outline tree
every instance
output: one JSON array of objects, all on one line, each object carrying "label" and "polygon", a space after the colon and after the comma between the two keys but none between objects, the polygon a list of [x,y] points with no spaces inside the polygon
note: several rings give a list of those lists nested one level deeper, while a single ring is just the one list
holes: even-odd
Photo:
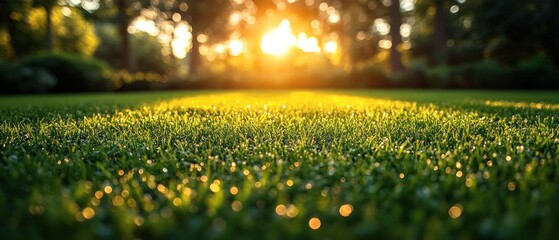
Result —
[{"label": "tree", "polygon": [[13,53],[14,54],[9,58],[16,59],[20,57],[36,51],[40,49],[40,45],[36,44],[37,37],[33,34],[27,21],[28,10],[32,7],[29,1],[15,0],[2,0],[0,3],[0,27],[5,28],[9,36],[9,44]]},{"label": "tree", "polygon": [[121,38],[122,60],[122,65],[125,70],[129,72],[131,71],[131,66],[130,37],[128,32],[128,28],[131,22],[132,17],[128,8],[128,4],[127,0],[116,0],[116,4],[118,12],[117,18],[118,23],[118,31]]},{"label": "tree", "polygon": [[435,17],[434,18],[434,36],[433,47],[435,54],[436,64],[443,65],[447,63],[447,23],[447,18],[448,6],[444,3],[448,2],[444,0],[434,0]]},{"label": "tree", "polygon": [[36,0],[32,3],[36,6],[42,7],[45,11],[46,15],[45,16],[45,30],[46,28],[45,35],[45,45],[48,51],[53,50],[53,31],[52,26],[53,28],[52,19],[52,12],[53,8],[57,5],[58,1],[59,0]]},{"label": "tree", "polygon": [[485,46],[484,53],[485,57],[496,59],[507,65],[512,65],[517,64],[520,60],[530,58],[542,52],[550,56],[554,61],[556,65],[559,63],[559,34],[557,30],[559,27],[559,21],[556,15],[556,10],[559,6],[558,1],[550,0],[496,0],[490,1],[470,0],[465,2],[464,7],[472,16],[472,26],[469,30],[469,37],[476,40],[483,46]]},{"label": "tree", "polygon": [[400,52],[398,48],[402,44],[402,40],[400,32],[400,29],[402,25],[402,15],[400,9],[400,0],[392,0],[392,3],[388,6],[389,10],[390,24],[390,33],[392,44],[390,51],[390,60],[393,73],[402,71],[404,68],[402,62],[402,57]]},{"label": "tree", "polygon": [[[201,58],[199,49],[200,47],[200,43],[197,38],[200,34],[213,27],[215,27],[218,18],[228,12],[229,8],[229,1],[223,0],[206,0],[202,1],[198,0],[178,0],[176,6],[173,10],[181,14],[182,18],[187,20],[191,27],[192,39],[192,47],[190,52],[189,71],[190,77],[197,78],[198,72],[201,62]],[[212,29],[219,31],[216,27]]]},{"label": "tree", "polygon": [[118,31],[120,38],[120,44],[121,52],[120,57],[122,69],[131,72],[131,57],[130,34],[128,33],[128,29],[132,21],[140,14],[141,10],[151,5],[151,1],[147,0],[99,0],[99,8],[91,10],[81,8],[87,17],[98,21],[107,22],[116,22],[118,27]]},{"label": "tree", "polygon": [[[51,42],[52,46],[49,50],[55,50],[72,53],[77,53],[87,55],[92,55],[99,44],[99,39],[96,34],[93,24],[82,17],[81,12],[74,8],[70,8],[64,9],[60,7],[55,7],[51,9],[50,18],[52,23],[51,32],[52,37]],[[45,22],[48,20],[46,11],[42,8],[34,8],[29,11],[28,16],[30,29],[34,35],[41,36],[46,36],[47,29],[45,27]],[[41,37],[36,44],[39,45],[45,41]]]}]

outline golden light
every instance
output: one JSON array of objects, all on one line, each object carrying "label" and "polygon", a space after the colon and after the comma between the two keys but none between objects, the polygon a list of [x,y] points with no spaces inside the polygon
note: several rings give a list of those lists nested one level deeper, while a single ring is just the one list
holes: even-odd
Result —
[{"label": "golden light", "polygon": [[136,226],[141,226],[143,225],[145,221],[144,218],[140,217],[141,216],[136,216],[133,221]]},{"label": "golden light", "polygon": [[95,196],[97,199],[101,199],[103,196],[104,195],[102,191],[97,191],[95,192]]},{"label": "golden light", "polygon": [[334,13],[332,14],[328,17],[328,21],[331,23],[336,23],[340,22],[341,18],[339,14],[338,13]]},{"label": "golden light", "polygon": [[70,8],[66,7],[63,7],[61,10],[63,15],[66,17],[69,17],[70,16],[72,12]]},{"label": "golden light", "polygon": [[206,43],[207,42],[209,38],[208,35],[204,34],[198,34],[197,39],[198,42],[202,44]]},{"label": "golden light", "polygon": [[218,44],[216,45],[215,46],[215,50],[218,54],[222,54],[225,53],[226,49],[226,46],[222,44]]},{"label": "golden light", "polygon": [[199,47],[199,51],[202,56],[207,56],[209,54],[210,50],[210,48],[208,46],[204,45],[203,45]]},{"label": "golden light", "polygon": [[279,56],[287,54],[292,47],[296,45],[297,39],[292,33],[291,25],[290,20],[284,19],[277,28],[265,34],[262,38],[260,46],[262,51],[267,54]]},{"label": "golden light", "polygon": [[298,36],[296,46],[303,51],[307,53],[319,53],[321,50],[318,44],[318,39],[314,37],[307,37],[307,34],[301,32]]},{"label": "golden light", "polygon": [[230,40],[228,46],[229,44],[229,51],[230,55],[235,56],[239,56],[243,53],[246,52],[246,45],[244,41],[239,39],[232,39],[234,40]]},{"label": "golden light", "polygon": [[95,216],[95,212],[92,208],[88,207],[85,207],[87,208],[83,209],[82,214],[85,219],[91,219]]},{"label": "golden light", "polygon": [[451,218],[456,219],[454,218],[458,218],[462,215],[463,209],[463,208],[461,204],[455,204],[449,209],[448,213]]},{"label": "golden light", "polygon": [[390,49],[392,46],[392,41],[390,40],[380,40],[378,43],[379,47],[380,47],[384,49]]},{"label": "golden light", "polygon": [[112,200],[113,205],[115,206],[119,206],[123,204],[124,203],[124,199],[123,198],[119,196],[115,196]]},{"label": "golden light", "polygon": [[321,222],[319,218],[314,217],[310,219],[308,223],[310,228],[314,230],[316,230],[320,228],[321,224]]},{"label": "golden light", "polygon": [[233,26],[237,25],[241,22],[242,18],[242,14],[240,12],[236,11],[234,12],[230,15],[229,20],[230,25],[234,25]]},{"label": "golden light", "polygon": [[243,206],[241,202],[237,200],[236,200],[232,202],[231,207],[233,211],[238,212],[241,210],[242,210]]},{"label": "golden light", "polygon": [[180,22],[181,20],[181,15],[178,13],[174,13],[172,16],[172,20],[175,22]]},{"label": "golden light", "polygon": [[509,182],[507,186],[508,190],[510,191],[514,191],[516,188],[516,183],[514,182]]},{"label": "golden light", "polygon": [[296,37],[292,32],[291,23],[288,19],[284,19],[277,28],[265,34],[262,38],[260,47],[263,52],[267,54],[278,56],[284,55],[288,53],[291,49],[296,48],[301,50],[306,53],[317,53],[321,52],[318,39],[313,36],[309,36],[305,33],[299,33]]},{"label": "golden light", "polygon": [[277,205],[279,206],[276,206],[275,210],[276,214],[280,216],[284,216],[287,212],[287,207],[285,205],[281,204]]},{"label": "golden light", "polygon": [[353,211],[353,206],[350,204],[346,204],[342,205],[339,209],[339,212],[341,216],[346,217],[348,217]]},{"label": "golden light", "polygon": [[337,42],[335,41],[329,41],[324,44],[324,50],[328,53],[336,53],[338,46]]},{"label": "golden light", "polygon": [[134,20],[127,29],[128,33],[133,34],[137,32],[137,31],[141,31],[153,36],[157,36],[160,32],[156,25],[156,23],[152,20],[148,19],[143,16],[141,16]]},{"label": "golden light", "polygon": [[286,183],[289,187],[293,186],[294,182],[291,180],[287,180]]},{"label": "golden light", "polygon": [[175,38],[173,39],[171,43],[173,51],[173,55],[178,58],[182,59],[186,57],[187,53],[191,48],[192,47],[191,43],[192,37],[193,39],[192,34],[188,25],[184,24],[179,24],[174,30],[174,34]]},{"label": "golden light", "polygon": [[238,194],[239,191],[237,187],[233,186],[235,187],[232,187],[230,188],[230,192],[233,196],[234,195]]},{"label": "golden light", "polygon": [[290,204],[285,215],[290,218],[294,218],[298,215],[299,211],[297,207],[294,205]]}]

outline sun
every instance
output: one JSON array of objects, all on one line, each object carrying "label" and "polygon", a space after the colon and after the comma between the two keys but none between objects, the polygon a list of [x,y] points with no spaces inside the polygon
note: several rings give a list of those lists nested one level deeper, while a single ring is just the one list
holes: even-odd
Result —
[{"label": "sun", "polygon": [[277,28],[265,34],[262,38],[260,46],[262,51],[267,54],[279,56],[287,54],[290,50],[297,42],[297,39],[292,33],[290,20],[283,20]]},{"label": "sun", "polygon": [[286,55],[288,52],[294,48],[297,48],[301,50],[306,53],[317,53],[321,52],[318,39],[313,36],[309,36],[305,33],[299,33],[296,37],[294,34],[291,27],[291,22],[285,18],[279,25],[278,27],[266,33],[262,38],[260,46],[262,51],[267,54],[278,56]]}]

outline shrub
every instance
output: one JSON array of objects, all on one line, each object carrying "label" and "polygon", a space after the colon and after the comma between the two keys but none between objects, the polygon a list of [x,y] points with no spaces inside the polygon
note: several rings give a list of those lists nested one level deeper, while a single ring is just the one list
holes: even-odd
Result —
[{"label": "shrub", "polygon": [[20,63],[21,68],[42,69],[47,71],[59,81],[52,91],[59,92],[78,92],[101,91],[109,91],[113,89],[113,84],[111,78],[111,70],[105,63],[99,60],[81,55],[62,53],[50,52],[46,52],[30,56],[22,60]]},{"label": "shrub", "polygon": [[458,73],[460,77],[465,78],[471,87],[480,88],[511,88],[514,84],[509,80],[510,70],[498,62],[493,60],[484,60],[463,65]]},{"label": "shrub", "polygon": [[[383,88],[387,88],[392,86],[388,79],[386,71],[381,67],[375,64],[370,64],[366,63],[358,66],[357,65],[349,75],[349,82],[348,84],[352,87],[362,87]],[[340,81],[344,81],[343,77]]]},{"label": "shrub", "polygon": [[17,81],[17,65],[6,62],[0,62],[0,93],[15,93],[16,89],[15,88]]},{"label": "shrub", "polygon": [[433,67],[427,71],[427,78],[429,83],[428,85],[432,87],[442,88],[446,88],[451,86],[453,82],[453,79],[456,68],[452,66],[446,65],[438,65],[434,67]]},{"label": "shrub", "polygon": [[513,86],[508,78],[510,74],[510,70],[498,62],[491,60],[484,60],[455,66],[449,65],[439,65],[426,70],[426,74],[428,86],[440,88],[509,88]]},{"label": "shrub", "polygon": [[559,71],[553,64],[552,60],[547,55],[543,54],[539,54],[531,58],[521,61],[513,70],[511,77],[511,81],[517,86],[525,88],[559,88]]},{"label": "shrub", "polygon": [[429,67],[422,61],[412,61],[403,73],[395,76],[390,77],[395,80],[394,84],[398,87],[411,88],[427,88],[431,86],[428,79],[428,75]]},{"label": "shrub", "polygon": [[48,71],[42,68],[19,67],[17,75],[17,81],[16,88],[18,93],[44,93],[48,92],[57,85],[57,79]]}]

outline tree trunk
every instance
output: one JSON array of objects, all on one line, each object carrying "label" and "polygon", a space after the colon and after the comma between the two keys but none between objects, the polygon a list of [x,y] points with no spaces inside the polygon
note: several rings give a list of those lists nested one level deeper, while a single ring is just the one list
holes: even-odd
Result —
[{"label": "tree trunk", "polygon": [[118,31],[121,38],[121,51],[122,69],[126,70],[127,72],[131,72],[131,66],[130,37],[128,31],[130,21],[129,17],[130,18],[126,12],[127,5],[125,0],[118,0],[117,4],[118,12],[118,22],[119,20],[118,26],[119,30]]},{"label": "tree trunk", "polygon": [[45,6],[44,8],[46,13],[46,26],[45,44],[48,51],[52,51],[53,49],[53,40],[52,21],[52,7]]},{"label": "tree trunk", "polygon": [[16,59],[23,54],[20,52],[18,47],[17,47],[19,42],[17,36],[17,26],[18,22],[9,17],[7,19],[7,30],[10,37],[9,38],[9,43],[11,48],[13,52],[13,56],[10,56],[11,61],[12,60]]},{"label": "tree trunk", "polygon": [[389,8],[390,16],[390,34],[392,42],[392,46],[390,50],[390,60],[393,73],[403,71],[403,67],[401,54],[398,48],[402,44],[402,39],[400,33],[400,28],[402,24],[402,16],[400,10],[400,4],[399,0],[394,0],[392,4]]},{"label": "tree trunk", "polygon": [[447,39],[446,24],[447,19],[445,5],[443,0],[436,0],[435,5],[436,10],[435,17],[434,43],[433,50],[434,48],[435,58],[436,64],[446,64],[447,60],[447,47],[446,43]]},{"label": "tree trunk", "polygon": [[[16,20],[9,15],[17,10],[12,7],[13,3],[4,2],[0,1],[0,13],[1,21],[0,25],[5,26],[9,37],[9,44],[12,51],[10,56],[7,57],[11,60],[15,60],[20,57],[30,52],[30,46],[25,46],[28,42],[25,37],[25,34],[21,33],[21,27],[22,23]],[[10,51],[7,52],[10,53]]]},{"label": "tree trunk", "polygon": [[349,32],[350,27],[347,26],[344,20],[344,17],[347,17],[346,14],[349,14],[345,11],[350,9],[346,6],[350,4],[348,3],[344,4],[343,0],[339,0],[335,2],[335,8],[339,9],[340,17],[339,28],[337,29],[339,33],[339,47],[341,48],[340,55],[341,53],[340,60],[341,64],[344,68],[344,70],[346,66],[353,66],[352,56],[351,55],[352,39],[353,35]]},{"label": "tree trunk", "polygon": [[189,78],[194,79],[196,79],[198,74],[201,61],[200,53],[199,49],[200,45],[197,39],[198,31],[198,29],[194,27],[194,24],[191,24],[192,28],[192,46],[190,54],[189,69]]}]

